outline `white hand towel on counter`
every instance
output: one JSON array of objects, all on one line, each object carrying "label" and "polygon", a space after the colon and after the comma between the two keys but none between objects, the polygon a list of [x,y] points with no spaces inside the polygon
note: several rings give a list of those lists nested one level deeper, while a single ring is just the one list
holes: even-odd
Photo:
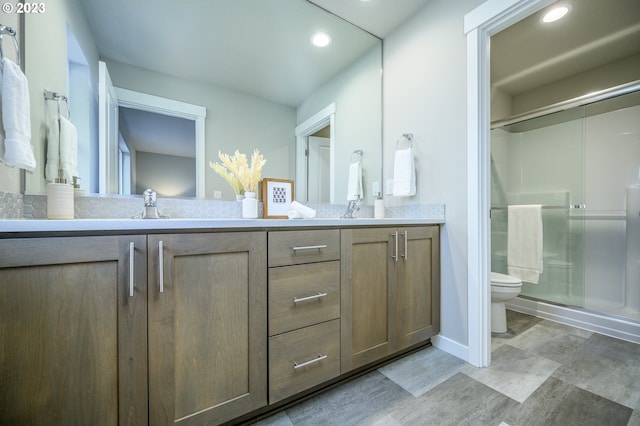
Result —
[{"label": "white hand towel on counter", "polygon": [[4,150],[4,161],[8,164],[30,171],[35,170],[36,162],[31,144],[30,113],[30,106],[28,81],[18,65],[5,57],[2,61],[2,84],[1,88],[2,104],[2,120],[5,131]]},{"label": "white hand towel on counter", "polygon": [[57,115],[49,125],[47,135],[47,149],[45,171],[45,179],[53,183],[58,176],[58,171],[60,168],[60,122]]},{"label": "white hand towel on counter", "polygon": [[540,274],[543,272],[543,233],[541,209],[541,205],[514,205],[508,207],[508,221],[507,264],[508,274],[534,284],[538,283]]},{"label": "white hand towel on counter", "polygon": [[78,155],[77,150],[77,132],[76,128],[69,120],[61,116],[59,117],[60,127],[60,166],[63,170],[68,183],[71,183],[73,176],[78,176],[77,163],[77,159]]},{"label": "white hand towel on counter", "polygon": [[362,162],[358,161],[350,164],[349,171],[347,189],[347,201],[355,200],[363,198],[362,171],[361,163]]},{"label": "white hand towel on counter", "polygon": [[416,193],[416,177],[414,159],[412,148],[396,150],[394,162],[393,196],[402,197],[414,196]]},{"label": "white hand towel on counter", "polygon": [[317,213],[315,209],[311,208],[300,203],[296,201],[292,201],[288,215],[289,219],[311,219],[315,217]]}]

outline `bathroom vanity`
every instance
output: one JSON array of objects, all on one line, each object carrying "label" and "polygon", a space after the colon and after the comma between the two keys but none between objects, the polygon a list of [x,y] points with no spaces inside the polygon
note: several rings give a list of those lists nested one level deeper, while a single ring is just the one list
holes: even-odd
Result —
[{"label": "bathroom vanity", "polygon": [[37,424],[218,424],[268,411],[422,344],[439,332],[440,293],[439,268],[439,220],[404,219],[308,220],[199,220],[9,221],[12,230],[0,232],[0,373],[4,390],[0,399],[0,424],[32,423]]}]

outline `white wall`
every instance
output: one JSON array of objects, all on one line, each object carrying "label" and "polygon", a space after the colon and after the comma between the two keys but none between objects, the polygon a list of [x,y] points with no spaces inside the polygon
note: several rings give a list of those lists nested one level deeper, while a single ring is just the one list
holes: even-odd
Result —
[{"label": "white wall", "polygon": [[384,39],[383,110],[383,179],[393,177],[393,158],[397,139],[404,133],[413,133],[418,177],[416,196],[410,199],[386,198],[386,206],[399,206],[405,204],[446,203],[446,225],[442,227],[441,250],[441,283],[442,287],[441,336],[464,347],[468,344],[467,274],[466,159],[466,38],[463,32],[463,16],[484,2],[481,0],[432,0],[406,23]]}]

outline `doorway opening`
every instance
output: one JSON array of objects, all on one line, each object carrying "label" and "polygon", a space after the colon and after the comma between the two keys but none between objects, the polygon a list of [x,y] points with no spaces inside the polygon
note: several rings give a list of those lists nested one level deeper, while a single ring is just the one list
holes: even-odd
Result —
[{"label": "doorway opening", "polygon": [[332,103],[296,127],[296,199],[314,203],[335,203],[335,122],[336,104]]}]

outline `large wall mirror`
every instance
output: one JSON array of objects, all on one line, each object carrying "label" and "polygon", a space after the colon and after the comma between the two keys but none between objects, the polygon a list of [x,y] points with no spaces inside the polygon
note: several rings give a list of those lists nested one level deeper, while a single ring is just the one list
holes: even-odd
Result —
[{"label": "large wall mirror", "polygon": [[[26,193],[44,194],[47,181],[44,172],[49,127],[59,114],[58,102],[44,100],[44,90],[62,94],[69,99],[70,118],[78,133],[78,173],[82,187],[90,193],[135,194],[148,186],[157,190],[159,195],[229,200],[236,198],[229,185],[209,168],[209,161],[218,161],[218,151],[233,153],[236,149],[249,155],[258,148],[267,160],[262,176],[297,180],[296,197],[300,201],[346,203],[346,179],[353,150],[363,150],[364,203],[373,204],[372,183],[381,181],[382,40],[305,0],[193,0],[188,2],[145,0],[47,0],[45,14],[25,16],[26,72],[31,86],[32,137],[39,169],[26,175]],[[335,106],[332,128],[308,136],[312,144],[321,136],[331,148],[330,164],[324,165],[323,160],[313,160],[313,171],[299,163],[306,161],[305,153],[317,151],[301,145],[295,129],[331,105]],[[100,144],[99,92],[107,86],[98,63],[102,62],[114,88],[109,119],[118,123],[114,149],[107,153]],[[143,105],[130,100],[132,94],[185,107],[196,115]],[[331,45],[319,48],[311,44],[311,36],[320,30],[330,34]],[[333,191],[316,191],[328,186],[315,175],[334,182]],[[127,93],[127,100],[118,108],[117,93]],[[327,166],[327,173],[315,169]],[[61,114],[68,114],[64,103]]]}]

